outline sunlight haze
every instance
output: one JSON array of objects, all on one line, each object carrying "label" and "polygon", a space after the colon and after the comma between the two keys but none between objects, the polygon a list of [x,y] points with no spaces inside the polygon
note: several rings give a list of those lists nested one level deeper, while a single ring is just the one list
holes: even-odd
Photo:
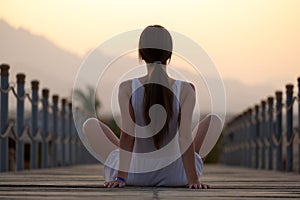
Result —
[{"label": "sunlight haze", "polygon": [[78,56],[82,59],[93,49],[103,42],[120,33],[136,29],[140,29],[152,24],[160,24],[171,30],[184,34],[196,42],[204,49],[214,62],[220,73],[222,78],[236,80],[248,86],[259,87],[263,85],[268,85],[272,88],[281,88],[288,82],[294,82],[299,75],[300,63],[300,0],[213,0],[209,1],[199,0],[172,1],[168,0],[159,0],[143,1],[139,0],[117,1],[105,1],[89,0],[85,1],[75,0],[57,0],[47,1],[29,0],[25,1],[17,0],[0,0],[0,18],[14,28],[25,29],[34,34],[40,35],[48,39],[64,50]]}]

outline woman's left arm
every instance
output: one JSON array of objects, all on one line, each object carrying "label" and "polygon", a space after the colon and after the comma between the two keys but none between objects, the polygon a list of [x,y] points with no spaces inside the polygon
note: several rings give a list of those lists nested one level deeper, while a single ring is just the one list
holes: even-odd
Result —
[{"label": "woman's left arm", "polygon": [[195,164],[195,148],[193,140],[191,127],[192,117],[196,99],[195,90],[193,85],[188,83],[184,82],[182,88],[182,92],[180,101],[181,111],[181,117],[179,131],[179,143],[182,156],[182,159],[187,178],[189,186],[189,188],[201,189],[202,188],[210,188],[206,184],[202,184],[199,179],[196,169]]},{"label": "woman's left arm", "polygon": [[193,111],[195,103],[195,92],[188,83],[183,82],[182,88],[182,92],[180,101],[181,113],[181,117],[179,129],[179,144],[182,156],[182,159],[187,178],[189,185],[194,184],[195,184],[199,181],[198,178],[195,166],[194,147],[194,143],[193,143],[191,126],[192,116]]}]

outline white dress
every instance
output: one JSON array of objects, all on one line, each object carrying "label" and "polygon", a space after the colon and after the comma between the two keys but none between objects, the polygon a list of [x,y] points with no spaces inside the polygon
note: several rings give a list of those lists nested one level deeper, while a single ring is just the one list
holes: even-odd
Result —
[{"label": "white dress", "polygon": [[[153,152],[157,151],[154,145],[153,139],[151,137],[147,138],[135,138],[135,141],[133,150],[134,154],[132,158],[130,169],[127,179],[127,185],[144,186],[186,186],[188,183],[185,171],[180,154],[178,141],[177,126],[177,122],[179,111],[179,102],[174,100],[173,108],[174,112],[173,117],[169,123],[169,131],[175,134],[169,134],[169,138],[165,139],[169,145],[173,153],[170,155],[152,158],[151,154],[147,156],[137,156],[141,153]],[[140,125],[145,124],[143,117],[142,106],[144,93],[144,89],[138,78],[132,80],[132,104],[135,116],[136,123]],[[119,163],[119,148],[110,153],[105,163],[104,170],[104,175],[105,181],[109,181],[114,180],[117,175],[117,171]],[[196,170],[199,177],[201,175],[203,163],[199,154],[195,153],[195,158]],[[172,87],[175,98],[180,96],[181,85],[181,81],[176,80]],[[136,90],[137,88],[141,89]]]}]

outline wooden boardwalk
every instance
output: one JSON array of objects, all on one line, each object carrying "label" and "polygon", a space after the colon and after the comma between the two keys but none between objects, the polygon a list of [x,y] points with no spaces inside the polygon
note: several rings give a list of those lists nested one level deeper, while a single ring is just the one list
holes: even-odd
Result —
[{"label": "wooden boardwalk", "polygon": [[0,173],[0,199],[125,199],[184,199],[237,199],[288,198],[300,198],[300,175],[292,173],[283,173],[271,171],[254,170],[242,168],[217,165],[206,165],[203,173],[202,181],[211,185],[214,189],[204,190],[192,190],[184,188],[156,188],[128,187],[121,189],[111,189],[103,188],[102,165],[82,165],[77,166],[18,172]]}]

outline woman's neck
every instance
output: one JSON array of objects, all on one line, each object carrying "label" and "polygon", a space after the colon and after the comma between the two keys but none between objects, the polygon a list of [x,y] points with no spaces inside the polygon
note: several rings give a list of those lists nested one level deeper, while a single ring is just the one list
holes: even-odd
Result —
[{"label": "woman's neck", "polygon": [[[152,74],[154,70],[154,67],[157,67],[153,65],[156,65],[152,63],[148,63],[146,64],[147,68],[147,76],[148,78],[151,77]],[[164,72],[167,74],[166,65],[162,64],[160,64]]]}]

